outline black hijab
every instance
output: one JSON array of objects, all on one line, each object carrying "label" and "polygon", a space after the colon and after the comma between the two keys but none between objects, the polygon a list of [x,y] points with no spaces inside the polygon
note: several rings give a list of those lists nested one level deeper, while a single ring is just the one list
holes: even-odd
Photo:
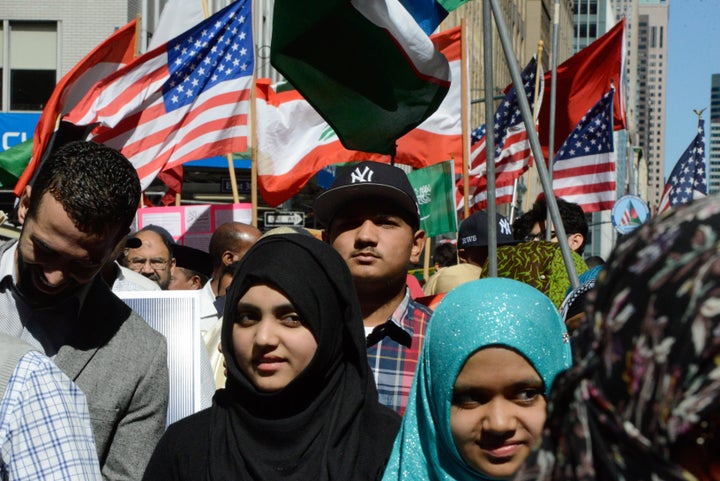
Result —
[{"label": "black hijab", "polygon": [[[298,480],[302,481],[379,479],[386,463],[399,425],[399,418],[389,409],[379,404],[375,385],[368,366],[361,313],[349,270],[340,256],[328,245],[314,238],[295,234],[262,237],[246,254],[227,293],[222,330],[222,345],[227,361],[226,389],[218,391],[214,399],[208,461],[208,478],[212,480]],[[302,321],[314,335],[318,346],[313,359],[303,372],[283,389],[275,392],[261,392],[241,373],[234,355],[232,334],[238,301],[249,288],[258,284],[266,284],[280,291],[292,302]]]}]

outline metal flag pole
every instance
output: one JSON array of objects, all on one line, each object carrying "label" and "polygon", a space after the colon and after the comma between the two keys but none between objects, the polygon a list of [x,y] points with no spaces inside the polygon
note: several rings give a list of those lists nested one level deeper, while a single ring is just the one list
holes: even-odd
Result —
[{"label": "metal flag pole", "polygon": [[[483,37],[484,59],[485,105],[486,147],[486,177],[487,181],[486,196],[487,208],[486,206],[488,229],[487,227],[488,243],[488,265],[490,277],[497,277],[497,242],[496,199],[495,156],[494,133],[493,75],[492,44],[492,17],[490,0],[484,0],[483,7]],[[514,85],[522,85],[521,81]]]},{"label": "metal flag pole", "polygon": [[[553,176],[554,141],[556,110],[557,76],[557,58],[559,30],[559,16],[560,0],[555,0],[553,18],[553,45],[551,55],[551,82],[550,105],[549,135],[548,144],[548,169],[551,180]],[[546,221],[546,240],[551,240],[551,233],[553,229],[552,223]]]},{"label": "metal flag pole", "polygon": [[[579,280],[574,264],[563,224],[559,214],[558,206],[553,192],[552,185],[544,158],[526,95],[517,95],[517,98],[532,150],[536,163],[545,195],[551,219],[554,224],[561,251],[571,285],[574,289],[579,286]],[[523,86],[520,70],[512,48],[512,44],[503,13],[497,0],[484,0],[486,5],[490,3],[513,84],[517,86]],[[487,37],[487,27],[489,16],[485,15],[484,22]],[[488,177],[488,202],[491,189],[489,175]],[[485,73],[487,79],[487,63]],[[495,257],[489,256],[490,261]],[[488,57],[487,50],[484,57]],[[494,184],[492,187],[494,196]],[[491,136],[487,136],[488,141]]]}]

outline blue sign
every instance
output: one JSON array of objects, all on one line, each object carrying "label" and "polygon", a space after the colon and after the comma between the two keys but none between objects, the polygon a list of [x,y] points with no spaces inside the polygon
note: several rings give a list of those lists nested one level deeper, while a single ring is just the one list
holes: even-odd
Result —
[{"label": "blue sign", "polygon": [[33,137],[35,128],[41,113],[0,113],[0,151],[4,151]]},{"label": "blue sign", "polygon": [[631,195],[626,195],[616,201],[611,212],[611,217],[612,223],[616,231],[621,234],[627,234],[635,230],[650,218],[650,211],[646,202],[639,197]]}]

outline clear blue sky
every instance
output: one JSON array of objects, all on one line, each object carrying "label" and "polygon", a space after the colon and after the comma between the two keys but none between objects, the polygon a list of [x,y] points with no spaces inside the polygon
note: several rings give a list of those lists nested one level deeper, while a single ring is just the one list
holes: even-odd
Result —
[{"label": "clear blue sky", "polygon": [[[693,109],[709,108],[711,74],[720,73],[720,0],[670,0],[668,51],[667,106],[666,119],[665,171],[667,176],[696,133],[697,123],[697,116],[693,113]],[[709,134],[709,109],[702,114],[705,120],[706,138]]]}]

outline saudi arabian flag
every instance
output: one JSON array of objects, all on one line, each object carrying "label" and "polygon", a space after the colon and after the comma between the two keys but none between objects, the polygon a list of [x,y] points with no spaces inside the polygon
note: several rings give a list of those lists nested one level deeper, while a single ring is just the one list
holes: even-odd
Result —
[{"label": "saudi arabian flag", "polygon": [[33,142],[31,138],[0,153],[0,187],[6,189],[13,188],[29,162],[31,156],[32,144]]},{"label": "saudi arabian flag", "polygon": [[408,177],[417,197],[420,210],[421,227],[429,237],[457,231],[457,221],[455,205],[454,161],[448,160],[409,173]]},{"label": "saudi arabian flag", "polygon": [[434,47],[429,38],[398,0],[276,0],[274,6],[271,64],[288,79],[333,129],[347,149],[391,155],[395,149],[395,141],[429,117],[439,106],[449,89],[450,72],[447,60]]}]

